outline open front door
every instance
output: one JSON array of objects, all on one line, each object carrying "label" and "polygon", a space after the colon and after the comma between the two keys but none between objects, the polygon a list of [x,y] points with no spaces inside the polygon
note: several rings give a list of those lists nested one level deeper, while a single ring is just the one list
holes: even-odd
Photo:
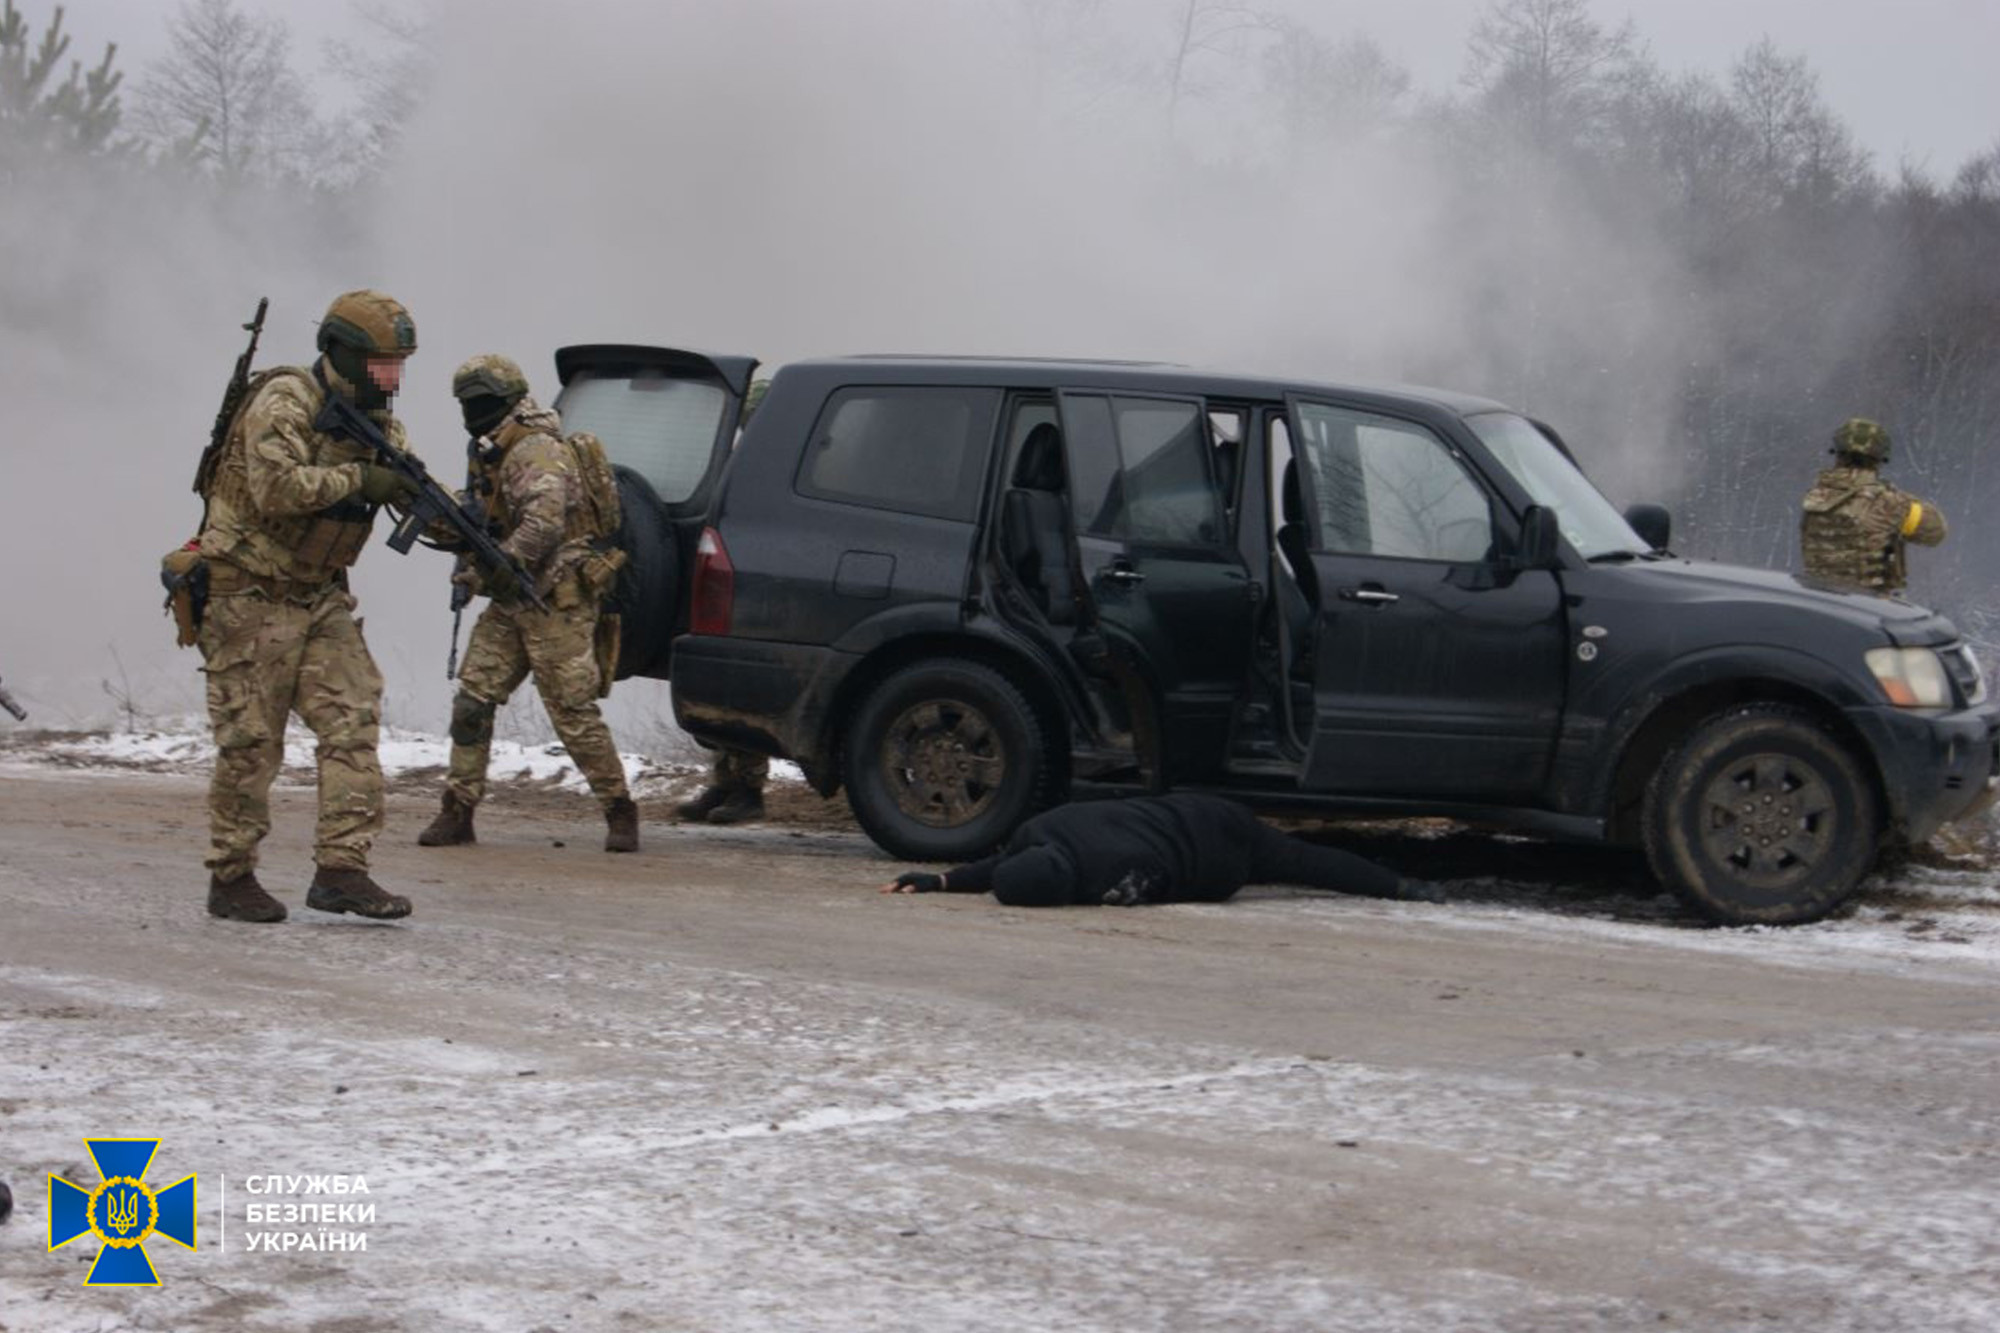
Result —
[{"label": "open front door", "polygon": [[1235,545],[1214,465],[1207,413],[1200,399],[1066,391],[1059,396],[1080,576],[1109,649],[1118,659],[1132,688],[1143,689],[1149,697],[1131,703],[1150,712],[1152,737],[1142,735],[1143,719],[1133,718],[1143,749],[1154,748],[1160,784],[1197,781],[1219,776],[1234,706],[1252,648],[1254,602],[1250,575]]},{"label": "open front door", "polygon": [[1312,654],[1314,705],[1304,784],[1310,790],[1362,795],[1530,797],[1542,788],[1552,758],[1564,697],[1567,642],[1560,584],[1552,570],[1520,570],[1509,559],[1517,535],[1513,518],[1450,442],[1428,425],[1334,403],[1292,398],[1288,404],[1317,592]]},{"label": "open front door", "polygon": [[629,557],[615,597],[622,624],[618,675],[668,676],[671,640],[685,623],[682,571],[690,568],[703,517],[732,445],[756,359],[633,345],[580,345],[561,348],[554,359],[562,388],[554,403],[568,433],[587,432],[599,437],[617,474],[624,524],[621,545]]}]

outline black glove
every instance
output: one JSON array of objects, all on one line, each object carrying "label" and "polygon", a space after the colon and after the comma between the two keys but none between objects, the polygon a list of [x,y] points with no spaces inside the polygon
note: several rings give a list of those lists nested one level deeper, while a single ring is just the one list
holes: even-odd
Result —
[{"label": "black glove", "polygon": [[415,483],[396,471],[376,464],[364,462],[360,464],[361,478],[358,494],[370,504],[377,505],[405,503],[416,494],[418,489]]},{"label": "black glove", "polygon": [[897,877],[895,884],[899,890],[920,893],[945,891],[945,877],[932,872],[905,872]]}]

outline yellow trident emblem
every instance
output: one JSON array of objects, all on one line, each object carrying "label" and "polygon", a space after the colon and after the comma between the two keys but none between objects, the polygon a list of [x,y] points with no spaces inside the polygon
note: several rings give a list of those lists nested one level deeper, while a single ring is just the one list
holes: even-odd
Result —
[{"label": "yellow trident emblem", "polygon": [[110,1224],[122,1234],[128,1234],[139,1224],[140,1200],[138,1193],[128,1188],[122,1192],[113,1191],[108,1203],[108,1213]]}]

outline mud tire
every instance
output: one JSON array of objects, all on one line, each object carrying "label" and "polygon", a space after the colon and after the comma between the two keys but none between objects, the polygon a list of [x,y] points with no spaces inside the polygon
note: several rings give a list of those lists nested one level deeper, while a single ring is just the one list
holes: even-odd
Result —
[{"label": "mud tire", "polygon": [[866,696],[848,728],[842,748],[843,779],[856,820],[877,844],[898,858],[916,861],[969,861],[988,854],[1055,796],[1058,763],[1045,723],[1022,691],[999,672],[978,663],[931,659],[891,673]]},{"label": "mud tire", "polygon": [[1876,792],[1860,762],[1828,728],[1804,710],[1778,703],[1737,706],[1709,717],[1664,761],[1647,786],[1642,817],[1643,847],[1654,874],[1693,909],[1721,925],[1798,924],[1821,918],[1847,900],[1874,864],[1881,845],[1881,820]]}]

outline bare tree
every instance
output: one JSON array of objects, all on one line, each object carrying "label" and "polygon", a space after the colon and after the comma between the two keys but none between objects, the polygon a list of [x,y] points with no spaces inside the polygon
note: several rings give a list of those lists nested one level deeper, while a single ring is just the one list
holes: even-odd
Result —
[{"label": "bare tree", "polygon": [[1388,57],[1370,37],[1358,33],[1335,42],[1290,20],[1274,24],[1275,39],[1263,56],[1266,83],[1293,154],[1312,144],[1347,139],[1374,131],[1394,121],[1410,89],[1411,74]]},{"label": "bare tree", "polygon": [[1184,98],[1200,91],[1194,68],[1206,56],[1232,53],[1247,34],[1269,26],[1266,17],[1255,8],[1213,0],[1174,0],[1175,40],[1166,68],[1168,134],[1176,132],[1180,106]]},{"label": "bare tree", "polygon": [[306,174],[312,157],[318,129],[301,81],[289,62],[290,33],[281,20],[249,16],[232,0],[186,0],[169,28],[169,53],[149,66],[137,92],[136,120],[155,146],[192,145],[192,155],[224,178]]},{"label": "bare tree", "polygon": [[1803,56],[1785,56],[1767,36],[1747,50],[1730,71],[1734,104],[1750,129],[1760,177],[1776,202],[1805,195],[1820,203],[1860,183],[1867,170],[1866,156],[1853,145],[1850,134],[1825,105],[1819,90],[1818,79]]},{"label": "bare tree", "polygon": [[368,34],[363,43],[335,40],[326,46],[327,68],[349,87],[358,106],[344,117],[331,137],[339,146],[332,156],[336,175],[350,179],[365,173],[392,150],[421,105],[437,56],[434,40],[434,15],[429,4],[392,6],[379,0],[353,0],[350,10]]},{"label": "bare tree", "polygon": [[1493,0],[1476,23],[1469,41],[1465,83],[1474,90],[1486,111],[1536,147],[1547,151],[1564,147],[1593,130],[1609,101],[1609,90],[1617,77],[1627,72],[1639,54],[1632,21],[1608,30],[1591,15],[1589,0]]},{"label": "bare tree", "polygon": [[1695,73],[1660,88],[1644,109],[1644,121],[1634,138],[1642,137],[1666,195],[1682,225],[1682,239],[1701,245],[1711,244],[1755,209],[1758,197],[1753,132],[1728,95],[1710,75]]},{"label": "bare tree", "polygon": [[2000,205],[2000,141],[1996,144],[1965,162],[1955,176],[1952,191],[1955,200],[1965,205]]}]

